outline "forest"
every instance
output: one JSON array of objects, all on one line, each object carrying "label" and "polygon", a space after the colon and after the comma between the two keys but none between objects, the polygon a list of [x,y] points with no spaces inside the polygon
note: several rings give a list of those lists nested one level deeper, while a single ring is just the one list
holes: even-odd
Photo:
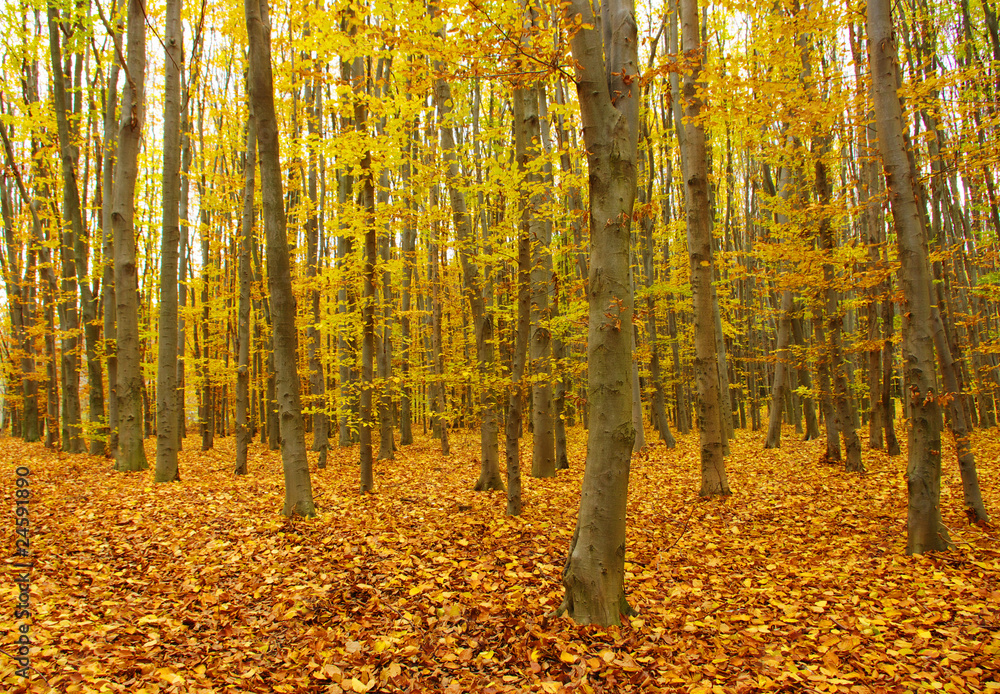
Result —
[{"label": "forest", "polygon": [[1000,215],[995,182],[1000,138],[1000,26],[993,0],[683,0],[441,1],[10,0],[2,5],[0,104],[3,310],[0,320],[0,453],[9,543],[0,613],[0,684],[24,692],[519,692],[1000,691],[998,504],[1000,365]]}]

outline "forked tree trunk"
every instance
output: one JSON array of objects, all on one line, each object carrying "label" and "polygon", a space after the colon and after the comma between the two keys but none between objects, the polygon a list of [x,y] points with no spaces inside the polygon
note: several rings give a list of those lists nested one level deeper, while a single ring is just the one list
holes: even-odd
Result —
[{"label": "forked tree trunk", "polygon": [[636,18],[633,0],[609,0],[603,4],[600,22],[594,17],[590,1],[573,0],[565,5],[566,19],[580,28],[570,38],[589,168],[591,256],[589,279],[588,376],[589,424],[588,447],[577,525],[563,572],[564,600],[557,613],[566,613],[578,623],[608,625],[620,623],[620,614],[632,615],[623,590],[626,529],[626,505],[634,431],[631,413],[632,383],[632,327],[633,301],[630,265],[630,227],[636,190],[639,91]]},{"label": "forked tree trunk", "polygon": [[280,416],[281,448],[285,486],[284,515],[315,516],[304,434],[296,353],[295,298],[291,284],[291,275],[283,200],[277,124],[275,112],[270,50],[270,29],[267,14],[267,0],[244,0],[249,48],[249,85],[252,111],[257,122],[264,224],[267,242],[268,282],[272,314],[276,391]]},{"label": "forked tree trunk", "polygon": [[879,146],[897,240],[897,248],[900,264],[900,282],[903,295],[903,347],[910,408],[907,480],[908,488],[908,555],[945,549],[951,545],[948,531],[942,522],[940,510],[941,437],[942,417],[935,385],[932,303],[931,298],[932,280],[928,259],[927,239],[919,211],[903,135],[902,109],[898,92],[898,64],[896,40],[892,22],[890,0],[867,0],[868,51],[872,74],[874,105]]},{"label": "forked tree trunk", "polygon": [[168,0],[166,4],[164,114],[161,264],[156,402],[157,440],[155,481],[166,482],[179,480],[178,449],[179,439],[177,410],[179,406],[177,386],[178,302],[178,282],[180,167],[180,114],[181,106],[180,71],[182,40],[181,18],[182,0]]},{"label": "forked tree trunk", "polygon": [[712,240],[707,178],[705,134],[700,120],[701,102],[699,87],[701,39],[697,0],[681,0],[682,51],[697,61],[690,72],[685,73],[683,89],[685,113],[685,169],[688,250],[690,259],[695,343],[694,365],[698,395],[698,411],[701,457],[701,496],[710,496],[730,493],[723,457],[726,433],[723,427],[722,416],[731,419],[731,412],[720,412],[724,401],[721,391],[717,353],[716,326],[712,286],[713,276]]},{"label": "forked tree trunk", "polygon": [[139,338],[138,311],[138,282],[134,217],[134,197],[138,168],[138,157],[144,117],[145,45],[145,12],[141,0],[129,0],[128,10],[126,83],[123,94],[115,178],[115,201],[112,217],[115,245],[115,271],[118,371],[119,450],[115,468],[122,471],[138,471],[148,467],[143,445],[143,390]]}]

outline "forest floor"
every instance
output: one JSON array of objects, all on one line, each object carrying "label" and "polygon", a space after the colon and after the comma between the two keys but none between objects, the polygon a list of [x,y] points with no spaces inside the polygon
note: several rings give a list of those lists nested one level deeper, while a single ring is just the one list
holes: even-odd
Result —
[{"label": "forest floor", "polygon": [[[891,692],[934,689],[955,692],[1000,690],[1000,532],[969,525],[953,450],[945,449],[942,511],[956,549],[919,557],[906,557],[906,461],[864,449],[865,476],[820,462],[823,442],[802,443],[787,429],[781,450],[764,451],[761,433],[740,432],[726,463],[733,494],[725,499],[700,500],[697,434],[681,437],[675,450],[656,445],[633,460],[629,507],[626,591],[638,614],[628,625],[606,629],[583,627],[550,615],[562,601],[561,570],[575,524],[587,433],[570,431],[570,470],[546,480],[525,479],[525,512],[518,519],[505,517],[505,495],[471,491],[479,470],[475,432],[453,431],[451,457],[443,458],[434,442],[424,437],[376,466],[376,494],[358,496],[357,449],[332,449],[328,468],[312,471],[318,518],[288,521],[280,516],[284,488],[279,453],[254,448],[248,477],[234,477],[234,440],[218,439],[215,450],[200,452],[192,436],[180,457],[181,483],[156,485],[152,473],[120,474],[104,458],[61,454],[8,438],[0,439],[0,469],[9,558],[15,545],[15,467],[30,467],[31,679],[17,677],[13,660],[0,654],[0,690],[15,692],[447,692],[695,692],[814,691]],[[975,443],[983,493],[994,518],[1000,518],[1000,441],[995,431],[978,434]],[[12,655],[17,647],[15,559],[8,559],[0,595],[0,648]],[[522,469],[530,469],[530,441],[524,441]]]}]

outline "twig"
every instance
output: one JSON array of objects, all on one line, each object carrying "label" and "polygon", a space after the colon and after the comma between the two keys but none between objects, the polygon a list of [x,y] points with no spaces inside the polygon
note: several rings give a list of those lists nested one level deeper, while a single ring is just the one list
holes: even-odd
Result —
[{"label": "twig", "polygon": [[689,508],[689,513],[684,525],[680,533],[672,544],[665,549],[660,552],[661,553],[667,552],[671,550],[676,545],[683,536],[687,529],[693,512],[693,505]]},{"label": "twig", "polygon": [[[27,667],[37,674],[46,684],[51,690],[53,687],[45,677],[42,673],[32,666],[28,665]],[[0,654],[6,655],[13,660],[17,661],[20,665],[20,658],[13,656],[6,651],[0,647]]]}]

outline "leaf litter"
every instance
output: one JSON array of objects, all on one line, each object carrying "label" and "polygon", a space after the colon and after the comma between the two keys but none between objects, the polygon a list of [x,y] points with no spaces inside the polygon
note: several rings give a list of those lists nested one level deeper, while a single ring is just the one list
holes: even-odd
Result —
[{"label": "leaf litter", "polygon": [[[283,492],[280,455],[260,447],[251,450],[250,476],[233,477],[234,439],[219,439],[214,450],[180,453],[181,483],[156,485],[151,471],[128,475],[114,472],[106,458],[58,453],[8,438],[0,440],[0,462],[13,542],[14,467],[31,468],[32,575],[32,665],[38,672],[27,682],[14,674],[16,663],[0,655],[0,684],[8,691],[169,693],[290,692],[339,694],[343,692],[682,692],[722,694],[768,691],[891,692],[916,689],[961,692],[1000,690],[1000,545],[997,528],[970,526],[963,512],[961,484],[950,443],[943,452],[942,513],[957,547],[949,552],[907,558],[905,457],[865,450],[868,474],[859,476],[820,462],[823,442],[798,442],[787,432],[783,449],[763,451],[760,433],[738,432],[727,465],[733,495],[724,499],[698,499],[698,434],[678,437],[677,449],[653,446],[632,460],[625,591],[639,615],[620,627],[579,626],[552,614],[562,600],[561,571],[576,520],[587,432],[570,431],[571,470],[551,479],[525,479],[523,517],[506,518],[504,495],[473,492],[479,443],[472,432],[454,431],[449,458],[425,437],[376,465],[376,495],[357,495],[357,449],[332,449],[328,468],[312,472],[318,518],[286,520],[279,515]],[[987,509],[1000,514],[1000,441],[989,431],[976,436],[977,461]],[[18,590],[10,579],[0,589],[0,640],[8,652],[19,625],[12,620]],[[522,442],[522,469],[530,469],[530,444]]]}]

